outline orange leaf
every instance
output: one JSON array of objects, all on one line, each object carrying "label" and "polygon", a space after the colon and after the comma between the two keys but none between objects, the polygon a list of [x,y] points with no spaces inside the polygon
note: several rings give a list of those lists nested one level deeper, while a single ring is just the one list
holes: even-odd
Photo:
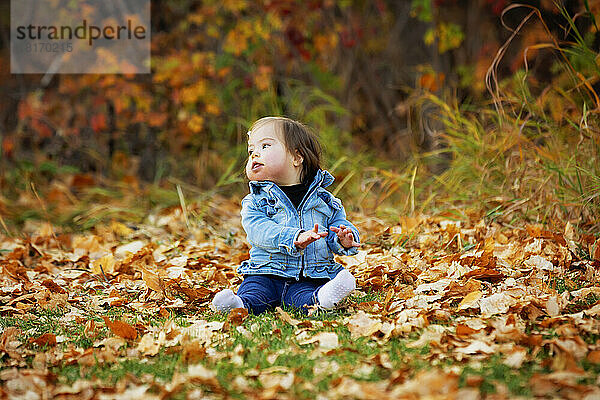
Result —
[{"label": "orange leaf", "polygon": [[104,114],[100,113],[98,114],[92,115],[90,119],[90,124],[93,130],[97,133],[101,131],[106,130],[108,126],[107,124],[106,117]]},{"label": "orange leaf", "polygon": [[456,334],[459,336],[467,336],[477,332],[479,331],[468,326],[464,324],[457,324],[456,329]]},{"label": "orange leaf", "polygon": [[591,351],[587,356],[587,360],[592,363],[596,364],[600,364],[600,350],[593,350],[595,351]]},{"label": "orange leaf", "polygon": [[159,127],[163,126],[166,122],[168,117],[167,113],[161,112],[153,112],[148,115],[148,122],[150,126],[155,127]]},{"label": "orange leaf", "polygon": [[44,346],[54,346],[57,344],[56,337],[54,334],[50,333],[45,333],[40,336],[36,339],[31,338],[29,339],[29,343],[33,343],[41,347]]},{"label": "orange leaf", "polygon": [[107,326],[114,334],[123,338],[133,340],[137,338],[137,332],[135,328],[127,323],[118,320],[112,321],[108,317],[102,316]]},{"label": "orange leaf", "polygon": [[8,157],[12,157],[15,145],[14,139],[10,137],[5,137],[2,142],[2,144],[3,154],[7,156]]},{"label": "orange leaf", "polygon": [[26,269],[19,261],[15,260],[8,260],[8,262],[4,263],[3,268],[4,273],[8,275],[12,278],[18,281],[31,283],[26,273]]},{"label": "orange leaf", "polygon": [[300,321],[292,318],[287,312],[283,311],[280,307],[276,307],[276,311],[279,315],[281,319],[291,325],[296,326],[302,321]]}]

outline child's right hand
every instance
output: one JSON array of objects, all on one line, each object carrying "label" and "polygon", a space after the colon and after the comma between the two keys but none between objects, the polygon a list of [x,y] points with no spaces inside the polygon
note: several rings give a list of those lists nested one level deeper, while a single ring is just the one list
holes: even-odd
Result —
[{"label": "child's right hand", "polygon": [[298,237],[294,242],[297,248],[302,249],[306,248],[309,244],[327,236],[329,232],[318,232],[318,224],[314,224],[314,229],[302,232],[298,236]]}]

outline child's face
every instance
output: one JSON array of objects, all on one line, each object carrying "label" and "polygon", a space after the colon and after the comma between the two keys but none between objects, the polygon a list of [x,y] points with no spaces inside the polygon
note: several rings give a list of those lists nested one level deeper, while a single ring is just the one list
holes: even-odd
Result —
[{"label": "child's face", "polygon": [[262,181],[269,180],[281,186],[292,185],[300,183],[300,175],[302,167],[302,158],[299,154],[293,155],[288,152],[285,146],[284,139],[274,128],[274,123],[267,123],[255,128],[250,132],[248,143],[248,152],[249,156],[246,166],[246,173],[249,180],[256,181]]}]

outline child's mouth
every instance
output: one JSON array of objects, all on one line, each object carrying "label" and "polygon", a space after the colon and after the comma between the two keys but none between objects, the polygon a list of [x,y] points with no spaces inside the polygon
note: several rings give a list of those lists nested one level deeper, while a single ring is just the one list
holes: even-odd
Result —
[{"label": "child's mouth", "polygon": [[253,162],[251,168],[252,171],[255,171],[259,169],[259,168],[263,166],[264,165],[257,162]]}]

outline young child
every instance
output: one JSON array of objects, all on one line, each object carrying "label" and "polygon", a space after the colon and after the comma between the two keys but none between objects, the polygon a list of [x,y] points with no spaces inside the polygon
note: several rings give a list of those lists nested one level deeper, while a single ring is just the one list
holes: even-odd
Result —
[{"label": "young child", "polygon": [[277,117],[266,117],[255,122],[248,133],[248,157],[246,173],[249,180],[250,192],[242,201],[242,224],[251,247],[249,260],[243,262],[237,271],[245,277],[236,295],[229,289],[221,290],[212,301],[213,309],[222,312],[228,312],[234,308],[245,308],[257,315],[281,305],[298,308],[306,312],[308,306],[316,305],[323,309],[332,309],[355,289],[355,277],[334,260],[333,254],[355,255],[359,246],[359,234],[355,226],[346,220],[346,214],[341,202],[325,189],[335,180],[328,172],[320,169],[321,148],[317,139],[303,124],[287,118]]}]

